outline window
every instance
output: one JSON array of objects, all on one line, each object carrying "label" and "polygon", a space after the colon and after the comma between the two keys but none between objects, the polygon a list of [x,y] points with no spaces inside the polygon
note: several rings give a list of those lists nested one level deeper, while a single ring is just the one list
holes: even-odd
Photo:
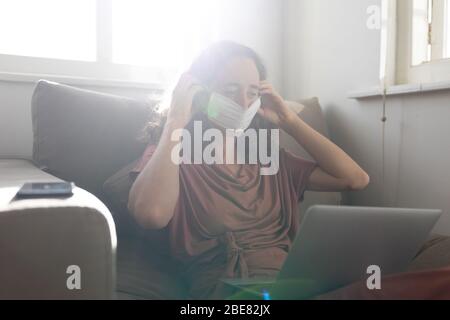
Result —
[{"label": "window", "polygon": [[95,1],[89,0],[41,0],[37,1],[23,0],[1,0],[0,5],[0,53],[4,54],[73,60],[92,61],[96,59],[95,15],[96,11]]},{"label": "window", "polygon": [[413,38],[412,53],[412,65],[414,66],[435,60],[450,58],[450,34],[449,30],[450,26],[449,20],[450,16],[450,4],[448,0],[413,0],[413,13],[412,34]]},{"label": "window", "polygon": [[25,0],[0,0],[0,72],[63,75],[74,77],[140,82],[163,83],[187,64],[206,46],[217,39],[216,29],[217,17],[216,0]]},{"label": "window", "polygon": [[154,67],[174,68],[189,63],[202,47],[216,38],[216,30],[214,25],[216,19],[215,1],[207,0],[191,0],[187,1],[171,0],[158,1],[140,0],[112,0],[112,7],[112,59],[115,63],[140,65]]},{"label": "window", "polygon": [[437,82],[446,81],[450,81],[450,0],[397,0],[397,20],[396,31],[397,44],[395,57],[396,75],[396,84]]}]

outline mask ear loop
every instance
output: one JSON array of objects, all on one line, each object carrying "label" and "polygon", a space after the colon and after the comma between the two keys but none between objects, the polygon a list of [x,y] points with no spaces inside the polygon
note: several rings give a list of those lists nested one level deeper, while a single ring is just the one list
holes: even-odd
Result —
[{"label": "mask ear loop", "polygon": [[245,131],[251,124],[256,115],[257,115],[258,111],[261,107],[262,103],[260,99],[261,98],[259,98],[255,100],[245,112],[243,121],[242,126],[243,127],[242,131]]}]

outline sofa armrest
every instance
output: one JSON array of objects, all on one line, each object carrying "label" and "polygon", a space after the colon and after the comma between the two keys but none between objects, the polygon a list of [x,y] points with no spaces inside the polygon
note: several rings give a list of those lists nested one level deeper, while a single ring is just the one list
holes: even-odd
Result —
[{"label": "sofa armrest", "polygon": [[[117,241],[114,223],[111,214],[103,203],[90,193],[78,187],[74,188],[72,197],[64,199],[36,199],[16,200],[14,196],[24,182],[49,181],[58,181],[58,179],[36,168],[31,162],[23,160],[0,160],[0,299],[106,299],[114,297],[115,287],[115,253]],[[76,283],[70,266],[79,266],[80,289],[69,289],[67,284]]]}]

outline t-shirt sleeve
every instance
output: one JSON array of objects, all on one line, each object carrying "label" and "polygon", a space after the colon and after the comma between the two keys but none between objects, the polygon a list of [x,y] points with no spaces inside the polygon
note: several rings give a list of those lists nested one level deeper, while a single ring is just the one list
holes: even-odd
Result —
[{"label": "t-shirt sleeve", "polygon": [[306,190],[307,183],[309,178],[311,174],[318,165],[317,162],[305,159],[294,155],[290,152],[283,149],[282,150],[283,155],[287,173],[289,175],[298,198],[302,202],[304,198],[304,193]]}]

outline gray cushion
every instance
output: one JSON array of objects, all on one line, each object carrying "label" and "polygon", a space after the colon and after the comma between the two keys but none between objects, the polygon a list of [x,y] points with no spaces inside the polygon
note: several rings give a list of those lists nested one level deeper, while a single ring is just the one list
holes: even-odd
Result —
[{"label": "gray cushion", "polygon": [[186,299],[188,295],[187,285],[176,271],[177,265],[167,256],[158,254],[149,247],[147,242],[137,238],[123,238],[118,241],[117,262],[117,299],[154,299],[161,300]]},{"label": "gray cushion", "polygon": [[139,236],[143,234],[144,230],[137,223],[133,217],[128,211],[127,205],[128,203],[128,196],[135,178],[132,175],[130,171],[134,168],[138,160],[135,160],[121,169],[105,181],[103,188],[104,201],[110,210],[114,218],[117,232],[119,237],[126,236]]},{"label": "gray cushion", "polygon": [[[298,113],[300,118],[306,123],[321,134],[329,138],[328,128],[318,98],[314,97],[309,99],[300,100],[297,102],[291,101],[287,101],[289,107]],[[309,207],[315,204],[341,205],[341,192],[317,192],[307,191],[304,196],[304,200],[300,205],[300,212],[305,213]],[[298,156],[308,159],[313,160],[313,159],[305,149],[296,142],[294,138],[293,138],[283,131],[280,131],[280,145]]]},{"label": "gray cushion", "polygon": [[168,256],[170,253],[169,242],[167,228],[159,230],[146,230],[139,226],[127,208],[129,193],[137,175],[137,174],[130,172],[135,166],[137,161],[133,161],[121,169],[108,179],[104,184],[104,199],[105,203],[111,211],[113,215],[119,237],[134,237],[139,236],[146,245],[149,250],[154,251],[164,256]]},{"label": "gray cushion", "polygon": [[428,240],[421,249],[410,265],[407,271],[413,272],[417,271],[437,269],[445,267],[450,266],[450,237],[436,234],[432,234]]},{"label": "gray cushion", "polygon": [[119,168],[139,157],[145,147],[137,138],[146,121],[153,105],[145,101],[139,101],[123,97],[100,93],[41,80],[35,88],[32,99],[32,116],[34,140],[33,151],[33,159],[40,168],[62,179],[73,181],[81,187],[97,195],[101,195],[102,183]]}]

